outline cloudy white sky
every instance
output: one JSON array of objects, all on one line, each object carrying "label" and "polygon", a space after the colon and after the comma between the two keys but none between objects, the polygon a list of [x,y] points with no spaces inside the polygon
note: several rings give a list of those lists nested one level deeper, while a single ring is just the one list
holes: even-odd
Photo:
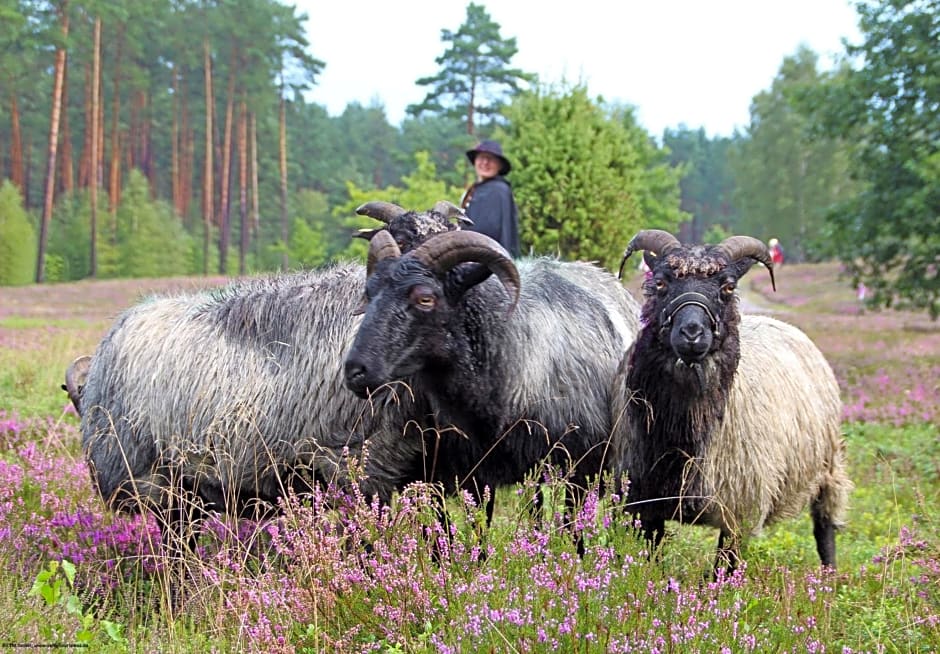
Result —
[{"label": "cloudy white sky", "polygon": [[[842,40],[859,41],[856,14],[848,0],[543,0],[538,2],[478,0],[500,26],[502,38],[516,37],[519,50],[511,65],[540,75],[541,82],[585,82],[590,95],[637,106],[640,123],[653,135],[661,135],[665,127],[704,127],[710,136],[729,135],[748,124],[751,97],[770,86],[785,56],[793,54],[802,42],[821,55],[821,67],[828,68],[833,57],[843,51]],[[308,31],[312,53],[327,65],[308,99],[325,106],[332,115],[340,114],[349,102],[383,105],[392,124],[401,123],[406,105],[422,100],[427,89],[414,85],[415,79],[438,72],[435,60],[447,47],[440,39],[442,27],[456,31],[465,20],[468,0],[299,0],[298,9],[308,15]]]}]

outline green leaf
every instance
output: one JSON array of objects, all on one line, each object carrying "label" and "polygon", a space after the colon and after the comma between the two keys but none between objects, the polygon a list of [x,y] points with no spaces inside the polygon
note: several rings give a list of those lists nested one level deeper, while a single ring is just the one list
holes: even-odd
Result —
[{"label": "green leaf", "polygon": [[51,606],[55,604],[58,597],[56,586],[47,584],[40,587],[40,593],[48,606]]},{"label": "green leaf", "polygon": [[82,616],[83,612],[83,608],[79,599],[78,596],[70,594],[66,600],[65,606],[67,614],[78,616]]},{"label": "green leaf", "polygon": [[64,558],[61,562],[62,569],[66,576],[70,588],[74,587],[75,576],[76,574],[76,569],[75,565],[71,562],[65,559]]},{"label": "green leaf", "polygon": [[124,636],[124,625],[122,624],[107,620],[103,620],[99,623],[109,638],[114,642],[119,643],[125,643],[128,641]]}]

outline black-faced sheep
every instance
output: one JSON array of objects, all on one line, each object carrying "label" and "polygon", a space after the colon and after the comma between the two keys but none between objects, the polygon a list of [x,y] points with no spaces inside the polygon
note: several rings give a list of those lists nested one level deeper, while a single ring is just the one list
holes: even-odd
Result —
[{"label": "black-faced sheep", "polygon": [[[182,531],[199,508],[238,514],[275,501],[288,487],[303,490],[319,480],[333,479],[345,445],[355,449],[389,416],[373,417],[369,406],[345,390],[342,363],[359,320],[355,310],[361,305],[366,274],[364,266],[349,263],[318,270],[239,281],[222,290],[149,299],[122,313],[91,357],[75,361],[66,375],[66,387],[82,418],[83,448],[97,489],[111,507],[133,511],[145,506]],[[428,212],[418,214],[387,203],[368,203],[358,210],[385,222],[388,235],[409,249],[433,233],[455,229],[449,221],[460,210],[446,202]]]},{"label": "black-faced sheep", "polygon": [[755,238],[736,236],[714,246],[683,246],[671,235],[657,229],[639,232],[625,249],[624,260],[637,250],[645,250],[651,273],[643,287],[645,299],[637,342],[624,358],[617,382],[614,441],[619,470],[629,477],[628,501],[636,510],[648,540],[655,546],[662,540],[665,520],[711,525],[721,530],[716,571],[726,563],[731,569],[738,563],[740,540],[775,520],[794,516],[810,505],[818,554],[824,566],[835,566],[835,529],[842,524],[851,484],[846,475],[839,389],[829,364],[809,338],[796,327],[768,317],[738,315],[736,284],[755,262],[761,262],[773,273],[768,247]]},{"label": "black-faced sheep", "polygon": [[[589,477],[599,475],[609,461],[610,385],[622,353],[635,338],[639,306],[612,275],[595,265],[542,258],[514,260],[494,241],[478,233],[456,232],[434,236],[412,252],[402,255],[392,240],[379,233],[371,242],[366,313],[345,362],[346,384],[362,398],[394,392],[413,401],[413,417],[403,435],[389,431],[372,438],[366,446],[364,490],[387,501],[393,491],[412,481],[439,482],[448,494],[462,487],[480,498],[484,490],[519,482],[537,465],[546,461],[570,476],[572,489],[587,487]],[[486,509],[492,518],[492,495]]]}]

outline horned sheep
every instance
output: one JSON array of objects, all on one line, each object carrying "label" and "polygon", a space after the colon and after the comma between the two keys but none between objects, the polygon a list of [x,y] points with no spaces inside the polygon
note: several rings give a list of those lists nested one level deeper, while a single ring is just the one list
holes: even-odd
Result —
[{"label": "horned sheep", "polygon": [[625,250],[623,262],[634,252],[643,249],[651,272],[643,285],[644,301],[638,340],[623,359],[616,383],[613,438],[618,470],[629,478],[628,502],[639,515],[643,531],[654,548],[662,540],[665,520],[715,526],[720,532],[715,572],[738,565],[742,540],[775,520],[792,517],[810,505],[817,550],[823,565],[835,567],[835,531],[843,522],[851,483],[846,474],[839,387],[827,360],[802,330],[767,316],[739,315],[736,285],[754,263],[764,263],[773,278],[773,266],[766,245],[752,237],[734,236],[713,247],[682,245],[671,234],[656,229],[638,232]]},{"label": "horned sheep", "polygon": [[[496,242],[480,234],[459,231],[435,236],[406,255],[382,233],[372,239],[365,314],[345,362],[346,385],[361,397],[382,397],[391,394],[411,398],[414,414],[405,434],[379,433],[368,442],[363,489],[387,501],[394,491],[415,480],[439,483],[450,495],[462,487],[482,500],[485,487],[494,493],[498,487],[523,481],[527,473],[545,461],[569,476],[572,499],[609,466],[610,384],[620,358],[637,333],[639,305],[612,274],[593,264],[542,257],[513,260]],[[492,494],[485,510],[492,519]]]},{"label": "horned sheep", "polygon": [[[241,280],[221,290],[148,299],[120,314],[92,357],[81,357],[68,368],[65,387],[82,418],[83,448],[95,486],[111,508],[136,511],[145,506],[173,527],[169,533],[186,531],[193,517],[207,509],[239,514],[274,502],[289,489],[305,490],[318,480],[332,479],[344,459],[343,447],[359,448],[363,439],[382,427],[366,406],[345,389],[341,363],[360,319],[355,314],[364,293],[365,269],[359,264],[343,263],[325,269]],[[357,211],[383,221],[382,232],[408,250],[435,232],[456,229],[451,220],[461,212],[449,203],[440,203],[428,212],[414,213],[383,201],[365,204]]]}]

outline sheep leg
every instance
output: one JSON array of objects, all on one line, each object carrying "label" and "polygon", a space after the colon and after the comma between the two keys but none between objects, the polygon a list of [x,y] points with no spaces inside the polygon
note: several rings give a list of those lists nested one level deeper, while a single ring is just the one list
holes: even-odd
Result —
[{"label": "sheep leg", "polygon": [[648,546],[649,552],[648,556],[652,558],[653,554],[658,550],[664,537],[665,523],[665,518],[645,519],[641,516],[640,518],[645,540]]},{"label": "sheep leg", "polygon": [[495,509],[495,489],[490,491],[490,492],[488,497],[483,498],[485,502],[486,522],[487,529],[491,526]]},{"label": "sheep leg", "polygon": [[567,526],[571,531],[579,557],[583,557],[586,550],[583,533],[576,531],[577,517],[577,513],[583,505],[586,496],[586,492],[583,486],[577,480],[573,480],[567,484],[565,489],[566,493],[565,497],[567,516]]},{"label": "sheep leg", "polygon": [[[437,519],[442,532],[441,536],[433,537],[431,554],[433,560],[438,563],[443,563],[446,559],[443,548],[450,549],[453,543],[453,536],[451,532],[451,524],[449,512],[447,511],[446,502],[443,488],[436,484],[432,494],[433,509],[437,515]],[[440,542],[442,537],[445,542]]]},{"label": "sheep leg", "polygon": [[540,527],[541,523],[543,508],[546,503],[546,492],[542,485],[538,483],[529,508],[529,515],[535,525]]},{"label": "sheep leg", "polygon": [[813,524],[813,532],[817,550],[822,566],[836,568],[835,537],[835,526],[831,519],[825,514],[821,492],[811,506],[811,513]]},{"label": "sheep leg", "polygon": [[736,570],[740,562],[740,542],[739,538],[730,532],[721,529],[719,536],[716,559],[714,566],[714,575],[715,579],[719,578],[720,571],[723,570],[729,575]]}]

